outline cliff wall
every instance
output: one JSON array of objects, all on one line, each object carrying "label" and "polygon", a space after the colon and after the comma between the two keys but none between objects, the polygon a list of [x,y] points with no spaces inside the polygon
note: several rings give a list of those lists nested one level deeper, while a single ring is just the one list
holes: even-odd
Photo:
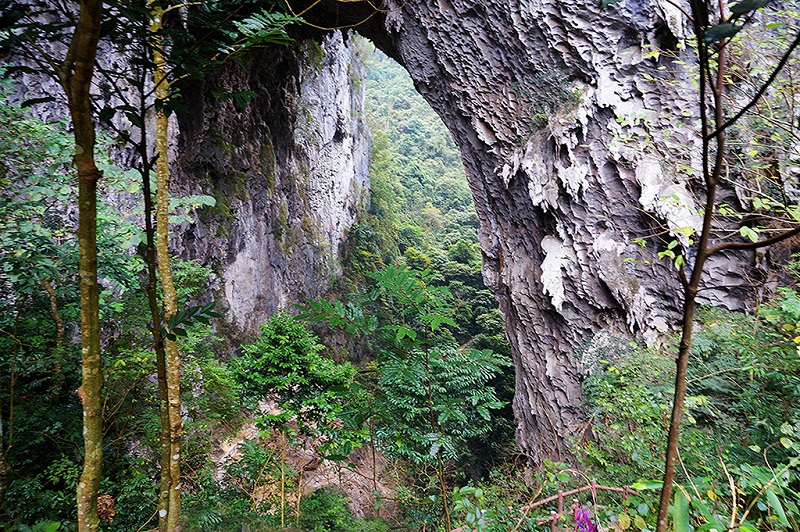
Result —
[{"label": "cliff wall", "polygon": [[[408,70],[419,91],[440,115],[459,145],[479,217],[485,280],[500,301],[513,351],[517,380],[514,404],[519,442],[533,460],[568,458],[567,437],[580,434],[585,426],[579,404],[584,371],[579,353],[598,330],[636,334],[653,341],[676,322],[682,292],[671,265],[657,258],[666,241],[650,237],[696,224],[696,203],[703,194],[691,177],[699,158],[690,70],[693,56],[685,51],[686,22],[671,0],[624,0],[601,9],[600,2],[580,0],[452,0],[386,1],[386,9],[376,13],[372,1],[299,0],[291,2],[297,12],[314,4],[305,16],[321,27],[353,25]],[[241,64],[229,64],[204,86],[183,86],[188,108],[178,114],[176,185],[181,192],[214,194],[218,205],[203,212],[198,223],[182,225],[176,238],[177,252],[218,268],[217,289],[236,331],[251,331],[275,309],[298,297],[319,295],[337,269],[334,257],[366,189],[368,143],[357,79],[361,75],[342,34],[333,30],[317,46],[307,41],[296,47],[260,51]],[[707,303],[740,310],[751,295],[752,256],[719,257],[709,264],[711,283],[701,291]],[[249,105],[237,105],[236,93],[254,95]]]},{"label": "cliff wall", "polygon": [[[180,134],[176,147],[175,188],[184,194],[210,194],[216,198],[216,207],[202,210],[197,223],[184,223],[175,233],[176,250],[181,256],[213,266],[219,275],[214,287],[235,332],[252,333],[275,310],[307,297],[320,297],[339,270],[339,247],[368,190],[368,163],[370,139],[363,112],[364,97],[360,82],[363,66],[352,58],[352,51],[343,34],[337,30],[318,42],[307,40],[294,47],[281,47],[257,52],[242,63],[231,63],[220,70],[207,85],[185,88],[185,110],[178,113]],[[246,105],[239,98],[250,99]]]},{"label": "cliff wall", "polygon": [[[225,335],[252,334],[277,308],[324,294],[340,271],[340,247],[363,202],[368,200],[369,131],[366,123],[362,83],[364,68],[346,34],[332,30],[313,39],[299,37],[290,45],[262,48],[244,58],[228,61],[199,81],[193,79],[176,85],[182,96],[170,120],[171,194],[173,198],[200,194],[214,196],[217,205],[203,208],[175,227],[171,236],[171,250],[182,259],[194,259],[216,271],[209,296],[220,302],[230,328]],[[137,107],[141,96],[134,86],[117,77],[113,88],[103,71],[137,77],[140,48],[123,49],[102,40],[93,95],[96,108]],[[69,115],[62,89],[53,77],[26,71],[14,78],[18,100],[45,101],[30,108],[41,119],[52,120]],[[141,197],[106,189],[101,181],[101,193],[112,196],[123,212],[141,211]],[[120,143],[112,156],[122,169],[141,165],[141,160],[130,144]],[[138,143],[142,132],[120,111],[111,118],[116,130],[126,132]],[[11,57],[3,60],[24,63],[25,58]],[[147,143],[153,152],[152,137]]]},{"label": "cliff wall", "polygon": [[[534,461],[568,458],[568,436],[580,436],[587,426],[579,408],[584,369],[579,354],[598,330],[640,335],[652,342],[677,321],[682,291],[672,266],[657,255],[671,237],[668,232],[697,223],[697,200],[703,196],[692,180],[691,168],[698,168],[698,140],[690,70],[693,58],[683,47],[687,35],[686,20],[669,0],[625,0],[602,9],[599,2],[580,0],[518,0],[507,2],[452,0],[405,2],[388,0],[386,12],[359,26],[359,30],[407,68],[419,91],[444,120],[459,145],[479,216],[484,278],[499,299],[513,351],[516,370],[515,410],[518,442]],[[711,281],[702,292],[706,302],[737,310],[751,296],[752,256],[719,257],[709,265]],[[352,8],[351,21],[364,20],[363,5]],[[344,20],[343,6],[327,6]]]}]

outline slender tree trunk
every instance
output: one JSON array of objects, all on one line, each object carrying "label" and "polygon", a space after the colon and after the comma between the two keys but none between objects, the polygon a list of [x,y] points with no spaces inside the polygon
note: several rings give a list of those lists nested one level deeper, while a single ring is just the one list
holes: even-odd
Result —
[{"label": "slender tree trunk", "polygon": [[[56,345],[55,350],[59,356],[63,348],[63,344],[65,335],[65,324],[63,319],[59,310],[54,286],[50,279],[45,279],[40,283],[47,293],[50,306],[51,315],[56,325]],[[60,357],[58,360],[57,368],[60,375],[61,370]]]},{"label": "slender tree trunk", "polygon": [[47,294],[49,299],[51,315],[56,325],[56,345],[53,354],[55,361],[55,369],[54,371],[56,379],[54,386],[52,388],[51,394],[54,398],[60,394],[64,383],[64,377],[62,365],[63,347],[65,335],[65,324],[59,309],[54,285],[50,279],[46,279],[40,282]]},{"label": "slender tree trunk", "polygon": [[[719,129],[723,122],[723,107],[724,75],[726,68],[726,55],[724,49],[718,52],[716,80],[711,79],[711,71],[707,69],[710,62],[708,45],[704,43],[704,30],[700,22],[709,20],[708,5],[701,0],[691,0],[695,34],[698,41],[699,77],[700,132],[703,137],[702,148],[702,173],[706,191],[702,228],[699,235],[697,250],[690,276],[687,280],[684,267],[680,269],[681,280],[684,285],[683,318],[681,324],[682,335],[676,365],[675,389],[666,450],[665,465],[657,522],[657,532],[667,532],[668,514],[679,450],[680,426],[683,414],[687,385],[686,378],[693,334],[693,320],[697,294],[701,282],[706,261],[714,253],[711,242],[717,193],[725,161],[725,132]],[[710,91],[713,116],[709,118],[707,96]],[[712,137],[707,136],[710,122],[717,134]],[[712,139],[716,151],[712,156]]]},{"label": "slender tree trunk", "polygon": [[155,231],[152,221],[153,210],[152,193],[150,185],[150,164],[146,153],[145,129],[142,128],[142,140],[141,144],[143,167],[142,175],[144,202],[146,245],[144,256],[147,269],[148,279],[146,290],[153,326],[154,349],[156,354],[159,405],[159,416],[161,424],[161,447],[159,463],[161,468],[160,485],[157,507],[159,518],[159,532],[167,531],[167,522],[166,518],[169,512],[170,474],[171,455],[170,426],[166,356],[157,289],[158,287],[156,270],[157,262],[156,258]]},{"label": "slender tree trunk", "polygon": [[79,263],[81,307],[82,385],[78,391],[83,407],[84,465],[77,487],[78,527],[79,532],[98,530],[97,498],[102,470],[103,441],[103,427],[101,393],[103,383],[99,331],[99,295],[97,274],[96,214],[97,210],[96,189],[101,173],[96,166],[94,158],[95,132],[90,99],[90,89],[100,30],[101,0],[84,0],[81,5],[79,18],[69,50],[58,74],[68,98],[76,145],[74,159],[79,177],[79,222],[78,231],[80,258]]},{"label": "slender tree trunk", "polygon": [[[160,467],[160,483],[157,507],[159,518],[159,532],[166,532],[169,507],[171,449],[166,357],[161,312],[159,308],[156,247],[156,232],[153,223],[154,208],[151,185],[152,164],[148,154],[147,129],[144,125],[141,129],[141,138],[137,146],[142,163],[141,171],[145,222],[145,249],[142,255],[147,271],[147,281],[146,290],[153,326],[152,332],[156,358],[160,422],[161,426],[160,438],[161,446],[159,461]],[[146,109],[146,73],[144,69],[138,84],[140,108],[139,117],[141,125],[147,124]],[[148,49],[145,44],[144,51]]]},{"label": "slender tree trunk", "polygon": [[451,532],[451,520],[448,497],[448,492],[445,477],[444,463],[443,461],[441,449],[437,453],[437,473],[442,500],[445,530],[447,532]]},{"label": "slender tree trunk", "polygon": [[667,525],[669,504],[671,497],[679,448],[679,438],[680,426],[683,414],[686,391],[686,377],[693,333],[693,319],[696,300],[696,290],[688,286],[685,290],[681,340],[676,364],[675,391],[668,435],[665,470],[658,515],[657,530],[664,532]]},{"label": "slender tree trunk", "polygon": [[[156,221],[156,251],[163,296],[163,312],[164,322],[168,324],[177,312],[177,295],[173,280],[169,252],[169,183],[170,179],[168,145],[168,117],[164,108],[169,96],[169,83],[167,79],[162,37],[163,8],[151,4],[151,17],[150,28],[153,38],[154,83],[156,102],[156,166],[157,188]],[[181,500],[180,468],[182,427],[180,389],[180,359],[176,341],[164,337],[165,364],[167,388],[167,409],[169,424],[169,489],[167,499],[168,506],[166,516],[162,518],[163,508],[160,507],[160,529],[175,531],[179,530],[179,519]],[[162,477],[162,490],[165,483]],[[162,446],[162,456],[165,450]]]}]

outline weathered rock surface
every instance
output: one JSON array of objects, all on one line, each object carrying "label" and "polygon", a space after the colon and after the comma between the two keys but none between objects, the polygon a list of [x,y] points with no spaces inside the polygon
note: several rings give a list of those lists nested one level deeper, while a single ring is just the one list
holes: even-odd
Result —
[{"label": "weathered rock surface", "polygon": [[[697,139],[692,132],[694,105],[687,70],[674,59],[690,60],[677,46],[687,34],[679,11],[667,0],[626,0],[601,10],[599,3],[580,0],[519,0],[511,2],[479,2],[474,0],[389,1],[385,17],[359,27],[361,31],[407,68],[417,88],[444,120],[460,147],[481,223],[480,237],[484,258],[484,278],[500,300],[513,350],[517,374],[515,405],[518,441],[534,460],[568,457],[565,437],[582,433],[586,426],[579,410],[583,370],[577,353],[599,329],[639,334],[651,340],[675,321],[682,294],[671,266],[657,257],[665,242],[652,235],[671,239],[667,231],[695,224],[695,196],[685,168],[697,165]],[[704,293],[710,302],[738,309],[749,290],[741,268],[723,258],[711,265],[717,287]],[[646,238],[643,248],[634,241]],[[647,54],[660,49],[670,53]]]},{"label": "weathered rock surface", "polygon": [[[319,44],[306,40],[296,49],[284,47],[251,56],[245,66],[229,65],[213,78],[213,86],[199,87],[187,96],[187,111],[180,113],[180,139],[174,181],[185,194],[214,194],[218,204],[200,215],[200,222],[180,228],[176,241],[181,255],[216,267],[219,273],[218,294],[228,308],[226,317],[236,332],[253,332],[277,309],[309,297],[318,297],[328,288],[330,279],[339,271],[338,251],[346,230],[355,218],[368,187],[369,133],[364,119],[362,90],[354,80],[363,76],[361,63],[351,60],[351,51],[340,31],[325,36]],[[247,106],[237,106],[235,97],[214,97],[212,93],[229,95],[242,91],[257,93]]]},{"label": "weathered rock surface", "polygon": [[[172,174],[171,193],[173,197],[199,194],[214,195],[217,206],[199,211],[199,219],[175,227],[170,246],[182,259],[195,259],[216,271],[212,296],[221,303],[230,328],[224,335],[251,334],[278,308],[323,294],[340,271],[339,249],[363,202],[367,200],[370,139],[364,111],[364,96],[360,81],[365,74],[362,62],[353,60],[354,53],[345,34],[334,30],[315,40],[298,37],[296,44],[262,50],[239,62],[230,61],[209,76],[204,84],[193,79],[181,87],[181,109],[171,116],[170,147]],[[15,78],[19,101],[54,97],[54,101],[36,105],[32,110],[44,120],[68,116],[63,90],[52,77],[26,74]],[[100,72],[93,95],[97,107],[138,104],[138,91],[122,83],[115,92]],[[109,72],[130,72],[133,50],[123,50],[102,41],[99,62]],[[141,164],[136,152],[124,144],[113,156],[123,168]],[[128,211],[141,204],[140,198],[103,190]],[[112,118],[118,130],[129,131],[138,142],[141,133],[119,112]]]},{"label": "weathered rock surface", "polygon": [[[601,10],[599,2],[582,0],[437,0],[387,1],[387,11],[375,15],[371,1],[299,0],[292,2],[297,11],[314,4],[306,16],[324,27],[358,24],[358,30],[407,68],[419,91],[439,114],[459,144],[480,219],[485,280],[499,298],[518,371],[515,404],[519,442],[534,460],[568,457],[565,436],[582,433],[580,350],[598,330],[638,334],[651,341],[674,322],[682,298],[672,267],[657,257],[671,231],[696,223],[696,195],[686,168],[698,167],[690,77],[677,58],[692,63],[677,46],[687,36],[682,16],[669,0],[625,0]],[[368,146],[359,94],[349,76],[357,75],[341,34],[333,31],[321,44],[322,53],[307,42],[302,50],[263,51],[244,68],[231,66],[220,72],[211,87],[185,87],[190,109],[181,114],[176,182],[185,193],[212,193],[218,205],[198,223],[182,227],[181,254],[219,267],[219,287],[236,331],[251,331],[277,307],[289,303],[292,295],[318,295],[337,266],[333,256],[357,209],[366,180]],[[708,265],[715,284],[702,292],[707,301],[732,309],[741,308],[752,290],[739,262],[722,257]],[[210,91],[254,91],[259,97],[242,110],[232,98],[214,99]]]}]

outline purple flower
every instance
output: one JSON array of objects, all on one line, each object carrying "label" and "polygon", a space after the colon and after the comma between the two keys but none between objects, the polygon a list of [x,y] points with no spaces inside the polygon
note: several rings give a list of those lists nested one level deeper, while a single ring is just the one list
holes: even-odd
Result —
[{"label": "purple flower", "polygon": [[597,525],[591,521],[591,510],[585,505],[575,508],[574,514],[575,524],[577,532],[597,532]]}]

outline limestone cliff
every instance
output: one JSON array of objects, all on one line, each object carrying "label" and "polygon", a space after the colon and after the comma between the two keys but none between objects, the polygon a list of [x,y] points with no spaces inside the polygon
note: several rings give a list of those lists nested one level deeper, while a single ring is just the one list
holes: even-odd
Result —
[{"label": "limestone cliff", "polygon": [[[626,0],[602,9],[599,2],[582,0],[517,0],[505,3],[470,0],[387,1],[387,10],[360,25],[358,29],[407,68],[416,86],[448,126],[459,144],[480,219],[485,281],[498,296],[512,345],[517,375],[515,403],[518,441],[534,460],[568,457],[566,436],[580,434],[586,426],[579,409],[583,368],[578,353],[599,329],[635,333],[652,340],[676,320],[681,291],[671,265],[656,256],[665,241],[650,236],[694,224],[695,191],[687,168],[697,165],[697,148],[689,74],[679,61],[693,61],[680,47],[686,35],[685,22],[674,3],[666,0]],[[739,309],[751,290],[741,268],[724,257],[710,265],[715,285],[704,292],[708,302]],[[365,19],[366,3],[329,2],[316,10],[318,17],[355,23]]]},{"label": "limestone cliff", "polygon": [[[226,308],[226,318],[236,331],[252,333],[276,308],[321,295],[339,270],[338,249],[368,190],[369,135],[363,113],[364,99],[359,80],[363,75],[361,63],[351,59],[351,49],[340,31],[325,36],[319,43],[307,39],[295,47],[282,47],[259,52],[242,63],[225,66],[207,85],[187,88],[185,111],[179,113],[180,131],[175,172],[176,188],[186,194],[212,194],[217,200],[216,207],[202,211],[197,223],[183,225],[176,233],[177,251],[183,256],[216,267],[218,298]],[[246,91],[251,99],[246,106],[235,96]]]},{"label": "limestone cliff", "polygon": [[[566,436],[579,434],[585,426],[579,406],[583,371],[579,352],[599,329],[632,333],[652,340],[675,321],[681,293],[671,266],[656,256],[665,241],[648,237],[695,224],[695,189],[689,169],[697,166],[697,141],[687,55],[680,46],[687,34],[682,15],[671,0],[624,0],[602,9],[596,0],[387,0],[379,13],[374,2],[355,0],[292,0],[291,5],[321,27],[354,26],[407,69],[420,92],[444,120],[459,145],[479,216],[485,280],[500,301],[513,351],[517,379],[515,402],[518,441],[534,460],[567,457]],[[260,51],[243,65],[229,65],[205,86],[184,86],[188,109],[179,115],[177,184],[183,192],[214,194],[218,205],[195,224],[182,226],[178,240],[181,254],[219,267],[218,288],[236,330],[251,330],[273,310],[297,296],[318,294],[336,268],[333,258],[358,205],[366,180],[368,143],[361,111],[361,96],[351,78],[359,75],[340,32],[330,32],[318,47],[307,41],[299,47]],[[741,309],[752,290],[739,262],[720,257],[709,265],[714,284],[702,291],[708,302]],[[258,94],[248,106],[237,107],[237,91]]]},{"label": "limestone cliff", "polygon": [[[170,243],[174,253],[184,259],[196,259],[216,272],[209,296],[220,303],[229,327],[223,335],[251,334],[278,308],[323,294],[340,271],[339,249],[363,202],[367,200],[370,137],[365,117],[361,80],[365,74],[362,62],[353,59],[354,52],[345,33],[334,31],[313,38],[298,37],[292,45],[270,47],[218,67],[203,81],[190,80],[180,85],[180,107],[171,117],[170,152],[173,176],[170,193],[174,197],[199,194],[215,196],[216,206],[201,210],[195,222],[184,222],[174,228]],[[41,118],[52,119],[68,115],[62,89],[52,77],[26,73],[14,79],[20,100],[52,99],[32,109]],[[100,72],[92,95],[97,108],[138,105],[140,96],[133,86],[118,81],[114,90]],[[136,50],[120,49],[104,40],[97,62],[110,72],[130,72]],[[123,168],[142,164],[129,144],[120,143],[114,157]],[[128,131],[138,143],[140,132],[120,111],[112,119],[118,131]],[[141,204],[140,198],[103,190],[129,211]]]}]

